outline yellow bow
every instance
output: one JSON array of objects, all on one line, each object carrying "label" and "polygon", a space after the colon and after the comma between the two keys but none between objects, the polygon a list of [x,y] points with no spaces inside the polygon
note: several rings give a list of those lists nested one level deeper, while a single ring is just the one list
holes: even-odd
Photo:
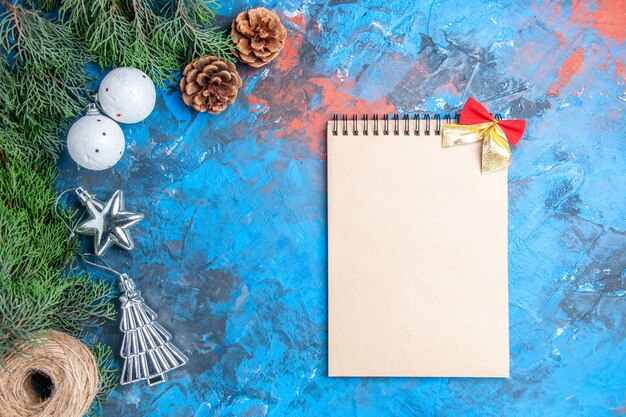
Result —
[{"label": "yellow bow", "polygon": [[443,126],[442,139],[442,147],[448,147],[471,143],[483,140],[482,153],[481,172],[484,174],[501,170],[506,168],[511,164],[512,158],[512,154],[505,133],[498,124],[498,120],[494,119],[494,121],[490,122],[471,125],[447,124]]}]

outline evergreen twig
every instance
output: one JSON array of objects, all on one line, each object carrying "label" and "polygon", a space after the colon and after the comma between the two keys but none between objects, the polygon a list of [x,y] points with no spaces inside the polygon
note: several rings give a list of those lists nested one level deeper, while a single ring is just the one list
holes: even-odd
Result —
[{"label": "evergreen twig", "polygon": [[99,343],[92,348],[93,353],[97,360],[99,372],[99,389],[95,399],[94,404],[87,417],[96,417],[102,413],[102,406],[108,402],[111,392],[117,385],[117,371],[112,356],[112,347]]},{"label": "evergreen twig", "polygon": [[26,9],[17,4],[9,6],[0,16],[0,48],[5,58],[3,65],[13,72],[19,101],[17,116],[18,121],[51,120],[58,121],[73,117],[85,107],[89,94],[87,87],[89,80],[85,74],[84,67],[89,61],[87,51],[77,36],[68,28],[61,24],[47,20],[34,11]]},{"label": "evergreen twig", "polygon": [[189,61],[200,55],[211,54],[227,60],[233,60],[232,49],[233,45],[224,32],[215,29],[215,11],[218,6],[215,0],[168,0],[161,9],[156,8],[151,0],[61,0],[60,18],[84,40],[90,51],[96,55],[99,63],[102,67],[119,66],[131,66],[141,69],[150,75],[157,85],[164,86]]},{"label": "evergreen twig", "polygon": [[204,1],[200,0],[177,0],[167,2],[162,11],[167,18],[156,30],[160,37],[164,47],[168,46],[175,51],[188,62],[200,56],[210,54],[216,56],[221,59],[234,61],[232,53],[233,44],[225,31],[216,30],[213,26],[216,18],[215,12],[219,7],[217,1],[213,0]]},{"label": "evergreen twig", "polygon": [[85,273],[65,272],[64,268],[75,256],[78,243],[77,238],[67,241],[68,232],[64,223],[70,221],[73,213],[62,208],[55,214],[56,195],[52,186],[57,174],[57,168],[43,159],[30,162],[8,156],[3,149],[3,161],[0,170],[0,318],[0,358],[16,350],[17,340],[31,341],[33,335],[42,330],[58,329],[79,337],[86,326],[99,324],[105,319],[114,318],[116,310],[114,304],[109,301],[113,293],[112,285],[103,281],[94,281]]},{"label": "evergreen twig", "polygon": [[[77,238],[68,239],[68,231],[64,223],[70,223],[74,213],[61,207],[56,215],[55,179],[58,172],[55,161],[64,143],[62,135],[68,122],[77,116],[90,99],[89,82],[85,67],[91,61],[96,61],[101,67],[130,66],[141,69],[150,75],[157,85],[164,86],[192,59],[209,53],[225,60],[233,60],[231,39],[215,27],[217,0],[155,0],[164,7],[159,8],[149,0],[1,0],[4,7],[0,12],[0,159],[0,362],[6,355],[17,351],[18,341],[38,342],[33,336],[50,329],[57,329],[81,337],[86,327],[114,317],[116,309],[111,301],[113,286],[104,281],[94,281],[88,275],[68,268],[76,257]],[[97,345],[92,349],[98,360],[101,385],[92,413],[96,414],[117,382],[108,346]],[[59,11],[44,16],[40,11]]]}]

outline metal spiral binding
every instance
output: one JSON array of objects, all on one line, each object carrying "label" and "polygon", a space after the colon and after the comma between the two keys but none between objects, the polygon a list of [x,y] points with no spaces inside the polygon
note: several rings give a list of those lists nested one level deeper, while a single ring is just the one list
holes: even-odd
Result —
[{"label": "metal spiral binding", "polygon": [[[398,113],[392,115],[386,114],[382,114],[382,135],[389,135],[390,131],[396,136],[401,134],[408,136],[412,134],[416,136],[424,135],[427,136],[431,135],[431,120],[435,122],[433,131],[434,135],[441,135],[443,124],[459,123],[460,113],[456,112],[452,117],[450,114],[425,114],[421,116],[417,113],[412,115],[403,113],[401,117]],[[370,133],[369,126],[370,116],[366,114],[362,116],[362,132],[359,132],[359,117],[356,113],[350,116],[343,114],[339,122],[339,115],[334,115],[332,122],[332,132],[335,136],[339,135],[340,126],[342,135],[348,135],[349,128],[354,136],[360,133],[366,136]],[[376,136],[381,134],[380,117],[378,114],[374,114],[371,119],[373,123],[373,129],[372,134]],[[502,120],[502,115],[498,113],[493,116],[498,121]],[[411,118],[414,124],[414,128],[411,133],[410,126]],[[424,121],[424,130],[420,131],[422,122]],[[393,123],[392,129],[390,129],[390,123]]]}]

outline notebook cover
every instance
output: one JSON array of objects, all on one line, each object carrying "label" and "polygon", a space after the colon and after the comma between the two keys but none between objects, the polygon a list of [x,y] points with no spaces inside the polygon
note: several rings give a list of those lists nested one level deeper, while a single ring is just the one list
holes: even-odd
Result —
[{"label": "notebook cover", "polygon": [[[353,135],[351,120],[347,135],[333,135],[333,121],[328,124],[328,362],[330,376],[508,377],[509,371],[507,270],[507,171],[483,175],[480,168],[481,142],[441,149],[441,136],[424,136],[425,125],[422,120],[421,136],[415,136],[411,125],[409,134],[373,135],[373,121],[369,121],[369,135]],[[358,131],[363,132],[363,121],[358,121]]]}]

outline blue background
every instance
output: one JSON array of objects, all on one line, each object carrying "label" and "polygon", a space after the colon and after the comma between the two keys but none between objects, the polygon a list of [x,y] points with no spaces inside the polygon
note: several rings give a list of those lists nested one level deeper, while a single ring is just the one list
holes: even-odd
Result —
[{"label": "blue background", "polygon": [[[625,79],[625,2],[616,1],[388,1],[311,1],[223,2],[219,20],[226,28],[231,18],[244,9],[261,5],[277,10],[289,32],[286,48],[276,61],[260,70],[237,64],[244,82],[236,103],[219,115],[198,114],[184,106],[176,86],[159,93],[155,112],[142,123],[124,126],[128,148],[121,162],[105,173],[79,170],[66,153],[62,158],[59,190],[82,185],[104,199],[117,189],[125,190],[127,208],[144,213],[146,219],[133,230],[137,247],[130,253],[114,249],[105,256],[108,262],[132,275],[191,363],[171,373],[169,381],[152,389],[141,383],[116,389],[105,415],[189,417],[228,416],[611,416],[626,414],[625,272],[626,258]],[[326,302],[325,123],[335,113],[379,113],[401,111],[455,112],[472,95],[494,112],[529,121],[525,136],[513,150],[514,160],[509,172],[509,260],[511,379],[327,378]],[[118,350],[121,338],[115,322],[97,331]]]}]

